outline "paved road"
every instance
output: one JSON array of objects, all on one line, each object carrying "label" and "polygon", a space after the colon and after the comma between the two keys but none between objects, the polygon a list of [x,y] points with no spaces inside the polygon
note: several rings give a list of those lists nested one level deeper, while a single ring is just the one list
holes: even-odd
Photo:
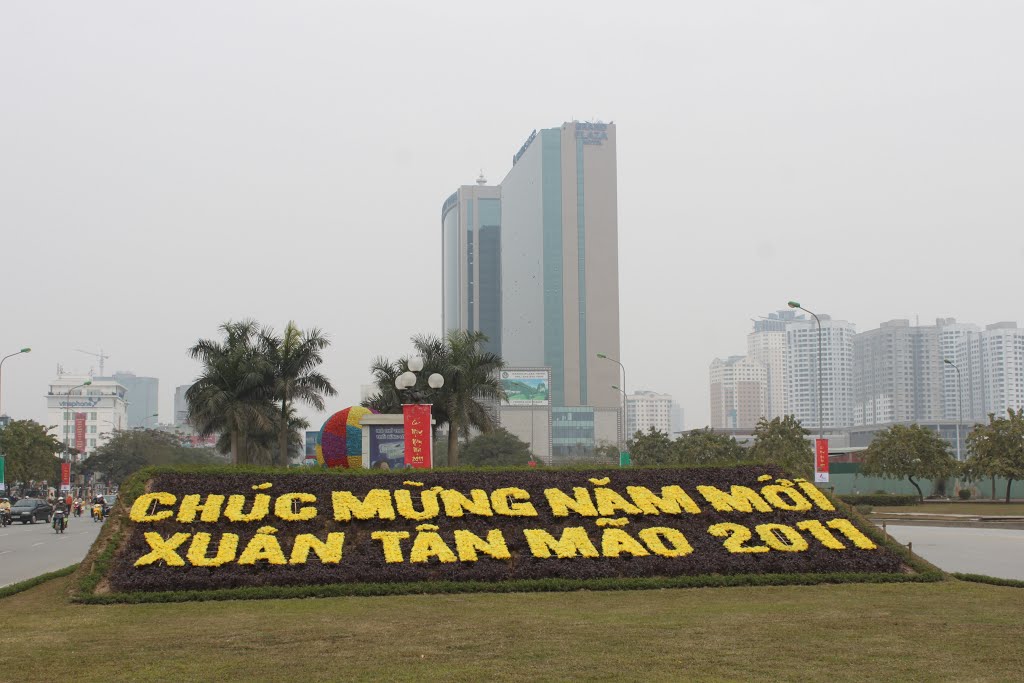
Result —
[{"label": "paved road", "polygon": [[945,571],[982,574],[1002,578],[1024,580],[1024,530],[888,525],[886,530],[901,543],[912,542],[914,552]]},{"label": "paved road", "polygon": [[51,526],[43,522],[22,525],[19,521],[10,526],[0,528],[0,587],[21,581],[71,565],[83,559],[103,524],[94,522],[87,516],[76,518],[72,517],[64,534],[56,534]]}]

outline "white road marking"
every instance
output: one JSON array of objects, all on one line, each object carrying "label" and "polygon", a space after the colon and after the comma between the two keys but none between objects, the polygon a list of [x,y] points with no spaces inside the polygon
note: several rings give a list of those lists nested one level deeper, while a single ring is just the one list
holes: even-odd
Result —
[{"label": "white road marking", "polygon": [[0,555],[12,552],[12,550],[3,550],[5,551],[0,551]]},{"label": "white road marking", "polygon": [[36,547],[41,545],[45,543],[43,542],[34,543],[32,547]]}]

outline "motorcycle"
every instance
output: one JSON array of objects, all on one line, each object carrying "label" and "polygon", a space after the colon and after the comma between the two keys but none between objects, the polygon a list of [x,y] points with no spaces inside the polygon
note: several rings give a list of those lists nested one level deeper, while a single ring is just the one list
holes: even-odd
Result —
[{"label": "motorcycle", "polygon": [[94,522],[102,522],[104,518],[104,513],[102,504],[97,503],[92,506],[92,517]]},{"label": "motorcycle", "polygon": [[12,524],[13,522],[9,508],[4,510],[0,511],[0,527],[5,527]]},{"label": "motorcycle", "polygon": [[67,527],[67,515],[62,511],[59,510],[54,512],[52,525],[56,533],[63,533]]},{"label": "motorcycle", "polygon": [[82,513],[82,505],[80,502],[76,502],[74,506],[74,513],[75,517],[81,517]]}]

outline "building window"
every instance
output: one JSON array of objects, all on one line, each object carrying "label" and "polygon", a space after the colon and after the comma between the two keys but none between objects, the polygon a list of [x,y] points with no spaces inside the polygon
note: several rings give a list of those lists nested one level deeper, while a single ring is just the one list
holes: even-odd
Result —
[{"label": "building window", "polygon": [[90,420],[94,420],[93,421],[97,420],[97,413],[95,412],[91,412],[90,415]]}]

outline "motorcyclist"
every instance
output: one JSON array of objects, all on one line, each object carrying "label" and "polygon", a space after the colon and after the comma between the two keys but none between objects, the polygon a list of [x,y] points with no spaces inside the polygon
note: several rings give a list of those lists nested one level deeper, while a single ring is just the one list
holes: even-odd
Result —
[{"label": "motorcyclist", "polygon": [[53,521],[53,525],[55,529],[58,522],[62,524],[62,527],[66,529],[68,522],[68,509],[64,500],[59,500],[56,506]]},{"label": "motorcyclist", "polygon": [[5,524],[9,524],[11,521],[11,505],[10,501],[6,498],[0,498],[0,515],[3,519]]}]

